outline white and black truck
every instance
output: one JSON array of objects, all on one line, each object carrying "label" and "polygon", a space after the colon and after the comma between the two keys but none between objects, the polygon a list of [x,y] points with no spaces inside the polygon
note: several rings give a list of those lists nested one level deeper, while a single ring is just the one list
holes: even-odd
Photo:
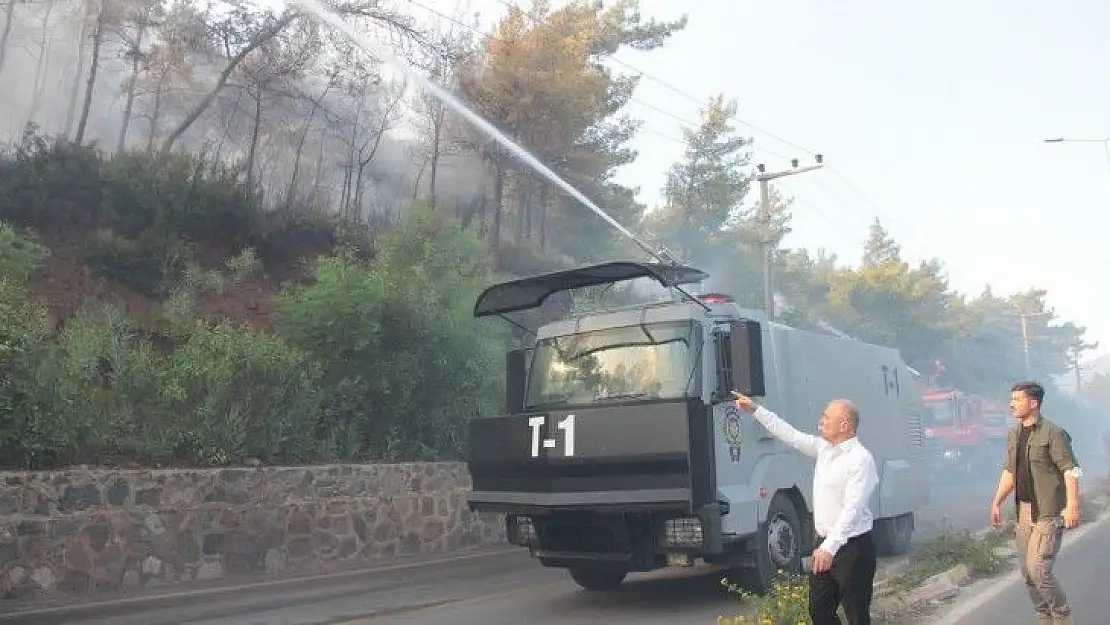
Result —
[{"label": "white and black truck", "polygon": [[539,308],[553,293],[646,278],[667,288],[673,297],[657,302],[577,314],[539,326],[528,346],[507,354],[507,405],[504,414],[477,417],[471,424],[468,464],[473,486],[468,505],[474,511],[504,514],[509,542],[527,548],[544,566],[565,568],[581,587],[594,590],[615,588],[632,572],[705,562],[731,569],[747,587],[765,591],[777,570],[801,571],[801,559],[813,550],[811,495],[813,460],[787,447],[735,407],[730,391],[751,395],[803,431],[812,431],[827,400],[848,397],[862,410],[860,438],[874,455],[881,479],[870,504],[876,518],[875,535],[881,554],[901,554],[909,548],[916,511],[929,502],[929,483],[923,450],[921,382],[895,349],[767,322],[764,313],[740,308],[728,295],[692,295],[689,285],[703,282],[709,275],[689,266],[667,263],[613,262],[510,281],[487,288],[475,302],[474,316],[481,317]]}]

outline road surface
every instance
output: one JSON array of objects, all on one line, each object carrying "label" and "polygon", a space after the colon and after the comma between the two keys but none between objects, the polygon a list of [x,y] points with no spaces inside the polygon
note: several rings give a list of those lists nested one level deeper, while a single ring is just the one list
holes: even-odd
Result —
[{"label": "road surface", "polygon": [[[1106,580],[1110,578],[1110,520],[1105,519],[1084,533],[1065,540],[1055,571],[1073,609],[1073,624],[1080,625],[1110,622],[1107,614],[1110,602],[1107,598]],[[937,625],[1012,625],[1016,623],[1034,623],[1030,602],[1024,584],[1015,573],[998,582],[985,584],[982,590],[971,592],[944,614],[939,615],[934,621]]]},{"label": "road surface", "polygon": [[[684,570],[635,575],[617,592],[598,594],[582,592],[562,570],[543,569],[524,552],[513,553],[377,573],[354,580],[291,590],[287,587],[202,598],[132,613],[108,612],[96,618],[79,619],[37,615],[15,620],[0,613],[0,625],[281,625],[392,625],[413,624],[490,625],[527,623],[568,625],[602,622],[635,622],[644,625],[680,623],[714,623],[718,615],[736,615],[742,608],[737,599],[722,592],[712,571]],[[993,476],[988,476],[979,484],[936,487],[933,504],[918,514],[916,539],[924,540],[946,527],[977,529],[986,523],[986,504],[993,490]]]}]

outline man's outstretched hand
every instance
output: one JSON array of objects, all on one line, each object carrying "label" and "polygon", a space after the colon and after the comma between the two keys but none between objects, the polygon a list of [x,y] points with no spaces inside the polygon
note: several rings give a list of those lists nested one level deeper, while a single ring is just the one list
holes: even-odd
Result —
[{"label": "man's outstretched hand", "polygon": [[758,406],[751,398],[732,390],[732,394],[736,399],[736,403],[737,407],[753,415]]}]

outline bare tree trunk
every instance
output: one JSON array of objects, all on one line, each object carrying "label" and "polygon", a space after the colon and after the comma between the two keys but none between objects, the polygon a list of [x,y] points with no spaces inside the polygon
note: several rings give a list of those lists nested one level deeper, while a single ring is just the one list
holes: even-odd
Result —
[{"label": "bare tree trunk", "polygon": [[88,76],[82,110],[74,141],[79,144],[83,143],[84,134],[91,109],[92,100],[98,68],[100,47],[103,35],[104,23],[106,19],[106,12],[102,9],[98,14],[93,35],[92,50],[92,58]]},{"label": "bare tree trunk", "polygon": [[86,9],[82,19],[81,29],[78,42],[78,57],[67,110],[64,127],[64,133],[68,136],[73,127],[73,121],[77,111],[77,106],[80,90],[81,79],[85,61],[85,52],[86,50],[85,41],[88,36],[88,13]]},{"label": "bare tree trunk", "polygon": [[366,163],[359,161],[357,169],[356,181],[354,185],[354,210],[353,215],[356,220],[360,219],[362,214],[363,182],[363,177],[368,161]]},{"label": "bare tree trunk", "polygon": [[132,58],[131,75],[129,81],[124,111],[117,143],[117,152],[122,152],[126,146],[126,139],[132,114],[141,57],[141,47],[146,28],[146,21],[145,16],[139,23],[134,46],[131,52]]},{"label": "bare tree trunk", "polygon": [[254,191],[255,169],[255,162],[257,153],[263,110],[262,102],[263,94],[263,87],[260,83],[254,96],[255,104],[254,117],[251,138],[247,160],[246,173],[247,189],[252,192]]},{"label": "bare tree trunk", "polygon": [[2,76],[3,70],[7,55],[8,45],[10,35],[14,25],[14,16],[16,0],[9,0],[6,7],[4,28],[0,35],[0,76]]},{"label": "bare tree trunk", "polygon": [[403,93],[390,102],[386,109],[380,113],[381,117],[373,142],[368,154],[363,158],[367,146],[365,144],[359,149],[358,174],[358,181],[356,187],[357,196],[356,199],[356,207],[360,218],[362,214],[362,203],[363,189],[362,185],[364,170],[374,158],[380,146],[386,130],[390,121],[389,117],[394,109],[401,101],[403,94]]},{"label": "bare tree trunk", "polygon": [[548,217],[552,203],[551,188],[549,184],[545,182],[541,182],[541,201],[542,211],[540,215],[540,251],[546,251],[547,247],[547,231]]},{"label": "bare tree trunk", "polygon": [[537,208],[537,204],[541,204],[544,200],[545,196],[543,190],[543,182],[537,179],[533,176],[529,176],[530,188],[530,200],[535,198],[536,202],[529,201],[525,217],[525,238],[532,239],[535,233],[534,224],[534,217],[538,208],[542,211],[542,205]]},{"label": "bare tree trunk", "polygon": [[163,94],[165,93],[165,85],[168,80],[169,74],[169,70],[164,70],[160,76],[159,81],[156,87],[154,104],[150,116],[150,126],[146,150],[149,152],[153,151],[154,143],[157,139]]},{"label": "bare tree trunk", "polygon": [[44,69],[46,58],[50,49],[49,42],[49,33],[50,17],[55,5],[54,0],[49,0],[46,9],[43,19],[38,57],[36,63],[35,75],[32,100],[28,117],[28,121],[34,121],[40,108],[45,88],[45,74]]},{"label": "bare tree trunk", "polygon": [[219,141],[214,157],[215,161],[219,161],[222,153],[222,149],[231,132],[231,127],[234,120],[241,110],[241,102],[245,89],[240,89],[233,109]]},{"label": "bare tree trunk", "polygon": [[[495,252],[500,249],[501,241],[502,221],[503,217],[504,187],[506,172],[502,164],[499,151],[496,157],[494,188],[493,209],[492,244],[492,248]],[[494,150],[499,150],[499,147],[495,146]]]},{"label": "bare tree trunk", "polygon": [[345,167],[345,173],[340,205],[340,213],[343,219],[346,219],[351,202],[352,194],[352,187],[355,165],[357,161],[356,146],[364,99],[359,98],[352,127],[348,148],[347,163]]},{"label": "bare tree trunk", "polygon": [[319,149],[316,161],[313,183],[308,202],[308,206],[311,210],[315,205],[317,192],[319,188],[325,149],[325,135],[323,130],[319,134]]},{"label": "bare tree trunk", "polygon": [[343,183],[341,191],[339,210],[341,221],[345,221],[347,216],[349,204],[350,190],[354,168],[354,159],[352,155],[344,166],[344,174]]},{"label": "bare tree trunk", "polygon": [[440,157],[442,138],[442,128],[444,121],[444,105],[438,104],[437,112],[435,122],[433,129],[433,136],[432,155],[430,164],[429,195],[431,206],[434,210],[436,206],[436,188],[438,164]]},{"label": "bare tree trunk", "polygon": [[285,204],[286,210],[289,210],[292,204],[296,188],[296,184],[299,172],[304,146],[316,112],[320,104],[327,95],[334,84],[337,74],[333,74],[322,93],[319,99],[314,99],[295,152],[294,162],[286,195]]},{"label": "bare tree trunk", "polygon": [[197,120],[208,108],[225,86],[233,73],[247,56],[259,47],[275,37],[298,16],[294,13],[289,13],[271,26],[263,30],[247,45],[237,54],[229,60],[228,64],[220,74],[214,86],[193,108],[170,134],[162,144],[161,150],[166,153],[172,146]]},{"label": "bare tree trunk", "polygon": [[[421,181],[430,161],[430,157],[427,157],[422,160],[420,167],[415,178],[412,200],[416,201],[419,195],[419,189]],[[432,205],[434,209],[434,200]]]}]

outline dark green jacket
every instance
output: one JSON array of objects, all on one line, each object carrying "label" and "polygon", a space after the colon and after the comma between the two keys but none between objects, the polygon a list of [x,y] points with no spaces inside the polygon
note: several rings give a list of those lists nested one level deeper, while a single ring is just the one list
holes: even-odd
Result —
[{"label": "dark green jacket", "polygon": [[[1042,416],[1034,426],[1028,440],[1028,462],[1031,474],[1031,487],[1033,491],[1032,511],[1035,521],[1058,516],[1066,505],[1066,493],[1064,473],[1077,466],[1070,435],[1064,428],[1047,420]],[[1017,452],[1017,445],[1021,428],[1020,424],[1008,434],[1005,469],[1016,476]]]}]

